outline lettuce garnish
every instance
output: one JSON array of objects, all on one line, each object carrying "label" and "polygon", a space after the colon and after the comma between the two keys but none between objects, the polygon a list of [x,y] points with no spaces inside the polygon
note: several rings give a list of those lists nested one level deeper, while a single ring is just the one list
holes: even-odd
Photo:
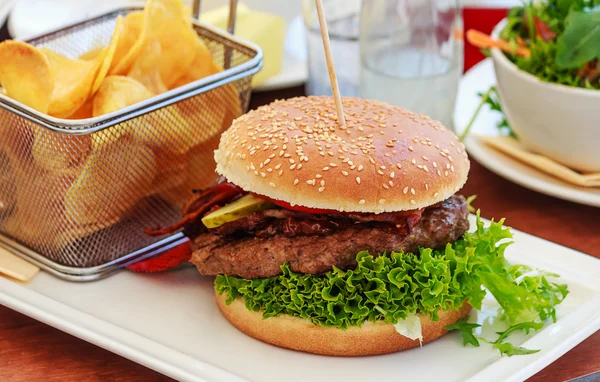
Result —
[{"label": "lettuce garnish", "polygon": [[503,309],[503,318],[511,325],[549,319],[556,320],[555,306],[564,300],[568,292],[567,286],[548,281],[548,277],[554,275],[535,271],[523,265],[511,265],[505,258],[504,253],[512,237],[509,229],[503,226],[504,220],[492,222],[486,227],[477,212],[476,231],[466,233],[461,239],[439,250],[421,248],[418,254],[396,252],[376,257],[365,251],[357,254],[357,268],[350,270],[336,269],[318,276],[292,272],[286,263],[281,268],[282,274],[276,277],[249,280],[241,278],[221,275],[216,278],[215,287],[220,294],[226,293],[228,304],[239,297],[243,298],[248,309],[254,311],[262,311],[264,318],[285,314],[310,320],[317,325],[345,329],[351,326],[359,326],[365,322],[382,320],[393,325],[415,313],[423,313],[435,321],[439,319],[438,311],[456,310],[466,301],[478,310],[485,295],[484,287],[493,295]]}]

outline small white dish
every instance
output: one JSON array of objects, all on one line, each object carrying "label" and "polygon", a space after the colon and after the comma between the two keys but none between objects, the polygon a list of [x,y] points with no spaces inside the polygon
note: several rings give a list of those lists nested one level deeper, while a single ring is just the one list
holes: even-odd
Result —
[{"label": "small white dish", "polygon": [[[491,53],[497,79],[497,87],[507,119],[523,144],[529,148],[571,168],[582,171],[593,172],[600,172],[600,154],[599,150],[600,140],[600,90],[591,90],[545,82],[530,74],[521,70],[498,48],[492,48]],[[495,27],[493,35],[497,39],[506,24],[506,18]]]},{"label": "small white dish", "polygon": [[[535,191],[562,199],[593,206],[600,207],[600,188],[589,188],[573,186],[541,172],[486,145],[476,138],[476,135],[494,136],[500,134],[496,127],[501,117],[498,113],[491,111],[487,107],[483,107],[472,128],[470,135],[465,142],[469,155],[491,171],[517,184]],[[469,70],[463,77],[460,82],[454,118],[454,125],[459,135],[469,122],[481,100],[477,94],[488,90],[490,86],[496,85],[496,81],[493,63],[491,59],[486,59]]]},{"label": "small white dish", "polygon": [[[101,281],[82,284],[75,284],[55,278],[44,272],[37,275],[28,285],[0,278],[0,303],[71,334],[121,355],[178,380],[193,381],[305,381],[326,382],[415,380],[424,381],[523,381],[557,359],[600,328],[600,260],[524,233],[513,230],[515,243],[506,250],[508,261],[541,268],[561,275],[559,282],[569,284],[570,293],[557,309],[557,322],[532,335],[511,337],[511,343],[542,351],[528,356],[503,357],[490,346],[463,347],[459,333],[452,333],[422,347],[390,355],[356,358],[318,356],[278,348],[255,340],[238,331],[223,318],[214,301],[213,278],[201,276],[192,268],[151,275],[122,272]],[[485,299],[482,311],[472,313],[472,318],[483,324],[483,336],[494,337],[493,332],[506,328],[494,320],[498,307],[492,300]]]}]

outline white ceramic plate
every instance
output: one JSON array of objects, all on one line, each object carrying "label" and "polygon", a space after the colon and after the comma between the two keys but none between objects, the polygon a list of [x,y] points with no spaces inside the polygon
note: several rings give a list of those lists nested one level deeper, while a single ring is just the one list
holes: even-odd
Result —
[{"label": "white ceramic plate", "polygon": [[[27,285],[0,278],[0,303],[179,380],[194,381],[206,380],[215,381],[342,381],[389,380],[500,381],[521,381],[534,374],[575,346],[600,328],[600,260],[520,232],[514,231],[515,243],[506,252],[509,260],[561,273],[561,282],[569,284],[571,293],[558,308],[558,321],[527,338],[516,338],[511,342],[542,351],[528,356],[502,358],[489,346],[482,344],[481,348],[463,347],[459,334],[453,333],[421,348],[390,355],[360,358],[339,358],[311,355],[278,348],[259,342],[239,332],[222,317],[214,302],[212,278],[200,276],[195,269],[190,268],[162,274],[146,275],[123,272],[104,280],[86,284],[75,284],[59,280],[43,272]],[[483,334],[492,338],[495,331],[504,329],[493,319],[498,307],[488,299],[482,312],[472,313],[483,326]]]},{"label": "white ceramic plate", "polygon": [[[497,124],[501,117],[499,113],[490,110],[484,105],[472,128],[471,135],[466,140],[465,144],[470,155],[489,170],[511,181],[529,189],[562,199],[593,206],[600,207],[600,188],[589,188],[574,186],[545,174],[489,147],[474,137],[478,135],[498,136]],[[468,124],[481,100],[477,94],[486,91],[491,86],[496,84],[494,69],[491,59],[486,59],[469,70],[461,80],[457,99],[456,110],[454,117],[454,125],[459,134]]]}]

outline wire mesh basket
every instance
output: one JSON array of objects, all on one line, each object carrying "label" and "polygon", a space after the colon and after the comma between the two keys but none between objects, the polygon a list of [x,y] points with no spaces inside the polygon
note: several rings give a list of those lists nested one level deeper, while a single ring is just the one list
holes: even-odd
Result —
[{"label": "wire mesh basket", "polygon": [[[160,238],[152,238],[144,233],[144,228],[168,225],[179,219],[182,205],[195,189],[201,189],[216,181],[213,153],[222,132],[247,109],[251,90],[251,77],[262,67],[262,52],[256,46],[195,22],[193,27],[209,49],[216,63],[223,65],[226,59],[229,69],[159,95],[140,103],[107,115],[83,120],[58,119],[42,114],[7,97],[0,92],[0,244],[7,247],[61,277],[73,280],[88,280],[98,278],[123,265],[178,244],[183,238],[182,233]],[[47,47],[70,57],[77,57],[100,43],[106,44],[110,40],[117,17],[139,9],[128,8],[112,12],[28,41],[33,45]]]}]

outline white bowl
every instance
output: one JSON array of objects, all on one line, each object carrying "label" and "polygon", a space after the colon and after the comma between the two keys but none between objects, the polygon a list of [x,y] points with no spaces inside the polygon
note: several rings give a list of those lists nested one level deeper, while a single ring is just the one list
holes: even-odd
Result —
[{"label": "white bowl", "polygon": [[[511,126],[522,142],[529,148],[571,168],[585,172],[600,172],[600,90],[591,90],[544,82],[522,70],[509,60],[501,50],[494,48],[491,52],[497,79],[497,87],[504,112]],[[492,35],[497,39],[506,24],[506,18],[496,26]]]}]

